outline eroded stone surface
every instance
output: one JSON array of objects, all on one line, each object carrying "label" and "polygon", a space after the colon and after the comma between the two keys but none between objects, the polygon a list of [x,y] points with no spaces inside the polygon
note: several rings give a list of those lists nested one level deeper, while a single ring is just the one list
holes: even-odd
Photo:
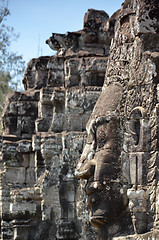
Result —
[{"label": "eroded stone surface", "polygon": [[[61,240],[88,240],[97,239],[97,232],[89,223],[88,216],[90,210],[90,222],[98,229],[98,240],[137,239],[158,239],[159,212],[158,201],[158,128],[159,90],[158,81],[159,37],[158,33],[159,23],[159,5],[158,0],[126,0],[118,11],[110,18],[105,12],[89,9],[84,18],[84,26],[82,30],[63,34],[53,34],[46,42],[52,49],[57,50],[57,55],[50,57],[46,56],[30,60],[23,79],[25,91],[12,93],[7,98],[3,114],[3,130],[0,142],[1,151],[0,198],[1,226],[1,240],[26,240]],[[78,181],[73,173],[77,164],[76,176],[83,179]],[[84,188],[88,197],[86,201]],[[76,163],[81,156],[80,163]],[[85,207],[86,202],[89,208]]]},{"label": "eroded stone surface", "polygon": [[85,197],[82,189],[83,183],[78,182],[74,175],[74,171],[77,161],[81,154],[86,137],[86,132],[85,127],[95,104],[100,94],[103,85],[107,63],[111,38],[112,30],[106,32],[103,28],[105,21],[108,21],[108,15],[103,11],[98,11],[91,9],[86,14],[84,20],[84,29],[78,32],[63,34],[55,34],[46,42],[54,41],[54,49],[58,50],[57,55],[49,57],[45,56],[30,61],[27,67],[23,80],[25,91],[12,93],[7,98],[3,113],[3,124],[1,158],[1,195],[0,199],[1,205],[1,239],[27,240],[80,239],[96,239],[96,234],[94,230],[88,227],[88,212],[85,211],[84,202]]},{"label": "eroded stone surface", "polygon": [[[104,85],[100,96],[95,106],[87,125],[87,129],[88,135],[86,144],[76,169],[76,175],[78,178],[87,179],[86,190],[88,197],[87,203],[90,209],[90,221],[98,230],[98,240],[111,239],[157,239],[159,234],[157,231],[158,227],[158,119],[158,64],[156,61],[159,55],[158,41],[159,39],[158,31],[159,17],[159,2],[155,0],[150,1],[138,0],[134,1],[126,0],[119,11],[115,26],[115,33],[111,43],[109,60],[107,66]],[[153,228],[158,233],[150,233]]]}]

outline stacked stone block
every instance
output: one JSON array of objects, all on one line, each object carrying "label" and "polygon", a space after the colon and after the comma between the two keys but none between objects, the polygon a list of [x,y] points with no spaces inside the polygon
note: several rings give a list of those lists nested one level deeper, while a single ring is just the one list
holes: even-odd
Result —
[{"label": "stacked stone block", "polygon": [[[74,175],[74,171],[77,161],[80,156],[86,137],[86,132],[85,127],[95,103],[99,96],[103,85],[110,41],[110,36],[103,30],[102,26],[108,15],[103,11],[89,10],[85,17],[84,29],[81,31],[79,40],[79,33],[71,33],[64,35],[60,35],[63,41],[68,41],[69,34],[69,49],[64,46],[59,45],[57,56],[44,56],[36,59],[32,59],[28,64],[23,80],[25,92],[16,92],[9,95],[6,101],[3,113],[3,130],[2,132],[0,197],[1,227],[1,240],[15,240],[56,239],[85,239],[86,232],[91,237],[91,230],[82,225],[82,221],[88,217],[85,211],[78,213],[77,208],[77,203],[82,194],[80,185]],[[101,44],[102,36],[107,36],[107,41]],[[76,46],[77,37],[80,45]],[[93,43],[91,36],[95,36]],[[103,49],[107,49],[107,54]],[[98,35],[100,40],[98,43]]]}]

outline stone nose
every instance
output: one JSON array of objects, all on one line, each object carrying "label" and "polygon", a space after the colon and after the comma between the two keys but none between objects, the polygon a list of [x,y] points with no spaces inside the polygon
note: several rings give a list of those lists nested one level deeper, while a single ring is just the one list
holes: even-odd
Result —
[{"label": "stone nose", "polygon": [[75,171],[75,176],[78,178],[84,179],[88,179],[92,176],[93,176],[95,170],[95,166],[94,159],[93,160],[89,160],[87,159],[83,162],[79,162]]}]

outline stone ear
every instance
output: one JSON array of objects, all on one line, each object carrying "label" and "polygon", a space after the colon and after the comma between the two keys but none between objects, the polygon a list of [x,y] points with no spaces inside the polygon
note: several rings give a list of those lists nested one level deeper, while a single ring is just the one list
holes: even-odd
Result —
[{"label": "stone ear", "polygon": [[145,110],[141,107],[137,107],[133,109],[130,114],[130,118],[129,129],[131,133],[134,140],[134,143],[135,147],[142,147],[141,144],[142,146],[143,138],[143,121],[145,114]]}]

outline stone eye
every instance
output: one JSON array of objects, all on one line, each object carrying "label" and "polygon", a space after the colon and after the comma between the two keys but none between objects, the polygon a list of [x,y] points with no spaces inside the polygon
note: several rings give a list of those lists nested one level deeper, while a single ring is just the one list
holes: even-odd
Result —
[{"label": "stone eye", "polygon": [[100,148],[101,148],[106,144],[107,138],[106,127],[102,125],[97,128],[96,137],[97,145],[97,149]]}]

